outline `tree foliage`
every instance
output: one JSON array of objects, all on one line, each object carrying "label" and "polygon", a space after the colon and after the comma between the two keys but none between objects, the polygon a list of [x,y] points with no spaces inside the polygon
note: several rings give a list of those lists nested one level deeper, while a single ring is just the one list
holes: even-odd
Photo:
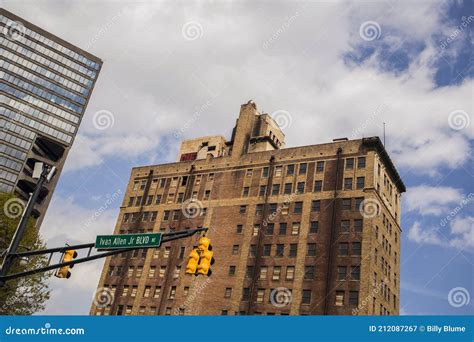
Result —
[{"label": "tree foliage", "polygon": [[[50,292],[46,281],[48,277],[47,273],[39,273],[37,274],[13,280],[7,281],[3,287],[0,287],[0,315],[30,315],[45,309],[45,303],[49,298]],[[20,209],[20,214],[25,204],[22,200],[18,199],[12,194],[0,193],[0,260],[3,262],[4,257],[21,217],[16,210]],[[38,231],[35,226],[35,220],[30,218],[25,234],[20,243],[19,253],[31,249],[29,250],[44,249],[45,245],[41,239]],[[48,262],[48,256],[46,255],[28,257],[28,262],[26,266],[21,266],[17,258],[8,274],[16,273],[41,267],[46,266]]]}]

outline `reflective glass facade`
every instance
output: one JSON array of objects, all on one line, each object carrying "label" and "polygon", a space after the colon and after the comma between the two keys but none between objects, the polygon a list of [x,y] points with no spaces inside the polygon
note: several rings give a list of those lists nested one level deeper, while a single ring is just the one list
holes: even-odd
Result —
[{"label": "reflective glass facade", "polygon": [[22,179],[26,182],[30,181],[33,162],[39,160],[61,168],[76,134],[90,96],[102,64],[101,60],[44,31],[7,11],[0,9],[0,191],[28,193],[28,183],[20,183]]}]

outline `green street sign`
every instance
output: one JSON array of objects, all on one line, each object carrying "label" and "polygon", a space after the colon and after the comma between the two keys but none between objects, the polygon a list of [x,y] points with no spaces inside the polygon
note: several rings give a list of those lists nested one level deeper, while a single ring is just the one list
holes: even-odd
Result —
[{"label": "green street sign", "polygon": [[162,233],[140,233],[138,234],[130,234],[108,235],[100,235],[96,237],[95,248],[99,250],[112,249],[130,248],[139,247],[159,247],[161,243]]}]

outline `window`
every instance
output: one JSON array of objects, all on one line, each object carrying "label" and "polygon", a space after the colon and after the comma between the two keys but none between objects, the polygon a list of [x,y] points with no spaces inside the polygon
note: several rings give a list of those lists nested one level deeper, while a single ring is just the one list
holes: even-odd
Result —
[{"label": "window", "polygon": [[173,177],[171,181],[170,187],[176,187],[178,182],[178,177]]},{"label": "window", "polygon": [[357,177],[357,181],[356,185],[357,189],[363,189],[365,185],[365,177]]},{"label": "window", "polygon": [[281,271],[281,266],[274,266],[273,271],[272,280],[278,280],[280,279]]},{"label": "window", "polygon": [[169,297],[169,299],[175,299],[176,293],[176,286],[172,286],[170,290]]},{"label": "window", "polygon": [[264,167],[262,170],[262,177],[266,177],[264,178],[268,177],[269,173],[269,169],[268,167]]},{"label": "window", "polygon": [[236,226],[236,233],[241,234],[243,230],[243,225],[240,224]]},{"label": "window", "polygon": [[307,164],[305,163],[301,163],[299,166],[299,172],[300,176],[302,174],[306,174],[307,168]]},{"label": "window", "polygon": [[339,244],[338,248],[339,246],[338,252],[339,250],[339,255],[343,256],[347,256],[348,254],[348,243],[342,242],[344,243],[339,243]]},{"label": "window", "polygon": [[292,183],[285,183],[284,188],[284,194],[291,194],[292,190]]},{"label": "window", "polygon": [[188,180],[188,176],[183,176],[181,182],[181,186],[185,186],[186,185]]},{"label": "window", "polygon": [[321,206],[321,204],[320,200],[313,200],[312,202],[311,211],[314,212],[320,212]]},{"label": "window", "polygon": [[287,266],[286,273],[286,280],[293,280],[294,278],[295,267],[293,266]]},{"label": "window", "polygon": [[316,165],[316,172],[318,172],[319,173],[324,171],[324,161],[318,161]]},{"label": "window", "polygon": [[351,210],[352,208],[352,199],[350,198],[346,198],[342,199],[342,209],[345,210]]},{"label": "window", "polygon": [[135,198],[136,197],[130,197],[129,199],[128,206],[133,206],[133,205]]},{"label": "window", "polygon": [[280,185],[278,184],[273,184],[272,187],[272,195],[278,195],[280,190]]},{"label": "window", "polygon": [[260,225],[257,224],[253,226],[253,236],[257,236],[260,228]]},{"label": "window", "polygon": [[179,218],[179,217],[181,210],[177,210],[173,211],[172,221],[173,220],[178,220]]},{"label": "window", "polygon": [[159,277],[162,278],[165,276],[166,268],[166,266],[161,266],[159,272]]},{"label": "window", "polygon": [[242,294],[242,301],[247,301],[249,300],[250,288],[244,288]]},{"label": "window", "polygon": [[346,170],[352,170],[354,165],[354,158],[347,158],[346,161],[345,166]]},{"label": "window", "polygon": [[316,244],[314,243],[308,243],[307,246],[307,256],[316,256]]},{"label": "window", "polygon": [[264,208],[263,204],[257,204],[256,209],[256,215],[261,215],[263,214],[263,210]]},{"label": "window", "polygon": [[151,212],[151,214],[150,221],[152,222],[156,221],[157,215],[158,214],[157,211],[153,211],[155,212]]},{"label": "window", "polygon": [[210,192],[211,192],[210,190],[206,190],[204,194],[203,200],[204,198],[204,200],[208,200],[210,197]]},{"label": "window", "polygon": [[360,280],[360,267],[358,266],[352,266],[351,269],[351,280]]},{"label": "window", "polygon": [[140,278],[142,274],[143,268],[142,266],[138,266],[136,270],[137,271],[135,276],[136,278]]},{"label": "window", "polygon": [[169,210],[165,210],[163,216],[163,221],[168,221],[170,216],[170,212]]},{"label": "window", "polygon": [[140,190],[144,190],[146,186],[147,181],[146,180],[142,180],[140,186]]},{"label": "window", "polygon": [[128,296],[129,285],[128,287],[128,285],[124,285],[121,296],[124,297]]},{"label": "window", "polygon": [[152,266],[151,266],[148,273],[148,278],[154,278],[156,270],[156,267]]},{"label": "window", "polygon": [[250,246],[249,250],[249,254],[251,257],[255,257],[256,256],[257,248],[255,247],[258,247],[254,244],[253,244],[251,245]]},{"label": "window", "polygon": [[261,185],[259,188],[259,196],[261,197],[265,196],[266,191],[266,187],[265,185]]},{"label": "window", "polygon": [[[355,210],[361,210],[361,206],[363,201],[364,201],[364,198],[356,198],[355,201]],[[376,208],[378,214],[378,206],[376,203],[377,209]]]},{"label": "window", "polygon": [[214,178],[214,173],[209,173],[208,178],[209,181],[212,181]]},{"label": "window", "polygon": [[353,242],[352,245],[352,254],[355,255],[361,255],[361,243],[359,242]]},{"label": "window", "polygon": [[146,205],[151,205],[153,202],[153,196],[147,196]]},{"label": "window", "polygon": [[244,187],[243,189],[242,196],[244,197],[248,197],[249,195],[249,187]]},{"label": "window", "polygon": [[273,245],[269,244],[265,244],[264,246],[262,255],[265,256],[270,256],[271,254],[271,246]]},{"label": "window", "polygon": [[232,252],[233,255],[237,255],[239,252],[239,245],[233,245]]},{"label": "window", "polygon": [[338,266],[337,269],[337,280],[341,281],[346,280],[347,271],[347,267],[345,266]]},{"label": "window", "polygon": [[359,297],[359,292],[357,291],[350,291],[349,294],[349,305],[356,306],[358,305]]},{"label": "window", "polygon": [[345,178],[344,181],[344,189],[347,190],[352,190],[352,180],[354,179],[350,178]]},{"label": "window", "polygon": [[284,244],[277,244],[276,247],[276,252],[275,257],[283,257],[284,253]]},{"label": "window", "polygon": [[224,289],[226,290],[225,291],[224,298],[231,298],[232,292],[232,288],[228,287]]},{"label": "window", "polygon": [[290,244],[289,255],[289,257],[296,257],[297,253],[297,244]]},{"label": "window", "polygon": [[314,187],[313,191],[316,192],[321,192],[322,190],[322,181],[320,180],[318,180],[314,182]]},{"label": "window", "polygon": [[359,219],[355,219],[357,220],[354,220],[354,231],[357,232],[362,232],[363,228],[363,220]]},{"label": "window", "polygon": [[246,271],[246,277],[248,278],[252,278],[254,273],[254,266],[247,266]]},{"label": "window", "polygon": [[155,204],[160,204],[162,199],[162,195],[157,195],[155,200]]},{"label": "window", "polygon": [[287,165],[287,170],[286,174],[289,175],[293,175],[294,173],[294,164],[289,164],[291,165]]},{"label": "window", "polygon": [[258,289],[257,292],[256,302],[261,303],[264,301],[265,291],[265,289]]},{"label": "window", "polygon": [[319,222],[317,221],[311,221],[310,226],[309,233],[312,234],[318,233],[319,227]]},{"label": "window", "polygon": [[287,224],[285,223],[280,223],[279,228],[279,235],[286,235],[287,228]]},{"label": "window", "polygon": [[126,213],[125,213],[123,217],[123,223],[127,223],[128,222],[130,218],[130,214]]},{"label": "window", "polygon": [[236,266],[232,265],[230,266],[229,267],[228,275],[233,276],[235,275],[236,270]]},{"label": "window", "polygon": [[146,286],[144,290],[143,297],[146,298],[150,297],[151,291],[151,286]]},{"label": "window", "polygon": [[294,235],[298,235],[299,233],[300,227],[300,223],[298,222],[293,222],[292,226],[292,230],[291,234]]},{"label": "window", "polygon": [[273,235],[274,231],[274,224],[272,223],[268,223],[266,229],[265,233],[267,234],[265,235]]},{"label": "window", "polygon": [[251,169],[247,169],[246,172],[246,177],[251,177],[253,173],[253,170]]},{"label": "window", "polygon": [[358,157],[358,168],[361,169],[365,168],[366,164],[366,158],[364,157]]},{"label": "window", "polygon": [[190,290],[189,286],[185,286],[183,289],[183,295],[184,297],[188,296],[189,292],[189,288]]},{"label": "window", "polygon": [[304,202],[295,202],[294,211],[294,213],[302,213],[303,203]]},{"label": "window", "polygon": [[350,221],[348,220],[342,220],[341,223],[341,229],[340,229],[342,233],[348,233],[349,231],[350,225]]},{"label": "window", "polygon": [[273,176],[277,177],[280,177],[282,173],[282,166],[276,166],[275,169],[275,175]]},{"label": "window", "polygon": [[311,302],[311,290],[307,289],[303,289],[302,294],[302,304],[310,304]]},{"label": "window", "polygon": [[157,286],[155,289],[154,296],[152,297],[156,298],[159,298],[161,293],[161,286]]},{"label": "window", "polygon": [[306,265],[305,268],[304,279],[307,280],[312,280],[314,279],[315,271],[315,266],[310,265]]},{"label": "window", "polygon": [[337,306],[343,306],[344,304],[344,291],[336,291],[335,304]]},{"label": "window", "polygon": [[170,246],[166,246],[164,250],[163,258],[168,258],[171,250],[171,247]]},{"label": "window", "polygon": [[259,279],[261,280],[265,280],[267,279],[268,267],[266,266],[261,266],[260,268]]},{"label": "window", "polygon": [[246,205],[241,205],[239,209],[239,213],[243,214],[244,213],[246,212],[246,207],[247,209]]},{"label": "window", "polygon": [[305,186],[305,182],[298,182],[297,185],[297,193],[304,193]]},{"label": "window", "polygon": [[139,190],[138,189],[139,182],[137,181],[134,182],[133,191]]}]

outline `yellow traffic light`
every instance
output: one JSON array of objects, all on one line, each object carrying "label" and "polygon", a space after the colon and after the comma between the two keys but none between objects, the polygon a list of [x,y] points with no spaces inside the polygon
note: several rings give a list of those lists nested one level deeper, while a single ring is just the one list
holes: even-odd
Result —
[{"label": "yellow traffic light", "polygon": [[206,237],[203,237],[199,239],[198,244],[199,244],[198,248],[200,251],[200,258],[197,273],[210,276],[212,274],[212,270],[210,268],[214,261],[212,247],[210,243],[210,239]]},{"label": "yellow traffic light", "polygon": [[199,253],[197,248],[194,248],[191,252],[189,256],[189,259],[187,264],[185,273],[188,274],[196,274],[197,269],[200,257]]},{"label": "yellow traffic light", "polygon": [[[70,278],[71,274],[69,270],[69,269],[73,267],[73,265],[69,265],[71,266],[64,266],[59,268],[55,274],[56,277],[61,278],[66,278],[66,279]],[[66,250],[63,255],[60,262],[61,263],[70,261],[77,257],[77,252],[74,250]]]}]

